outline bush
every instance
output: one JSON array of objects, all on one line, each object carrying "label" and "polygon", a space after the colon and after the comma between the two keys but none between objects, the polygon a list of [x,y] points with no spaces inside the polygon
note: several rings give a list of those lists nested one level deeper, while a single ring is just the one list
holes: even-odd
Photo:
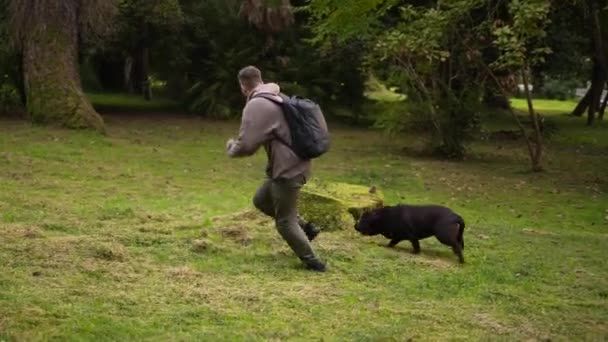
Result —
[{"label": "bush", "polygon": [[[20,101],[17,89],[11,84],[7,82],[0,82],[0,114],[5,114],[10,112],[14,110],[20,106]],[[5,80],[9,78],[5,74],[4,78]]]},{"label": "bush", "polygon": [[389,135],[407,131],[429,134],[430,149],[440,155],[450,158],[463,158],[465,151],[465,143],[472,138],[479,128],[480,120],[480,100],[481,96],[479,90],[473,87],[469,91],[463,92],[459,98],[447,97],[435,104],[435,118],[430,115],[430,104],[426,102],[418,102],[410,100],[390,103],[383,103],[383,108],[376,117],[375,127],[384,129]]},{"label": "bush", "polygon": [[[267,46],[267,33],[254,29],[242,18],[238,15],[238,2],[201,2],[194,5],[186,22],[193,27],[187,28],[189,43],[193,48],[186,53],[190,62],[187,67],[189,77],[186,94],[184,101],[191,112],[206,116],[225,117],[238,116],[244,103],[236,77],[238,70],[247,65],[255,65],[262,70],[264,82],[277,82],[286,94],[310,98],[321,105],[324,109],[339,105],[350,108],[354,111],[358,110],[363,96],[364,80],[358,68],[362,50],[357,44],[321,51],[307,42],[310,35],[304,22],[300,20],[290,27],[274,35],[274,44]],[[330,116],[331,110],[325,114]]]},{"label": "bush", "polygon": [[544,84],[541,90],[539,95],[545,98],[551,99],[555,99],[563,101],[575,97],[575,89],[577,85],[577,81],[567,80],[551,79],[547,79]]},{"label": "bush", "polygon": [[97,76],[96,71],[93,65],[88,61],[86,61],[80,64],[80,77],[82,86],[85,91],[92,92],[99,92],[103,90],[103,88]]}]

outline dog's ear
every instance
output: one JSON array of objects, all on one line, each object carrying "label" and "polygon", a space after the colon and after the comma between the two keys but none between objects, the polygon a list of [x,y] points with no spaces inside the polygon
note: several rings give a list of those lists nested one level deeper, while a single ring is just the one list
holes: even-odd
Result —
[{"label": "dog's ear", "polygon": [[365,217],[369,219],[373,219],[379,216],[379,213],[378,208],[367,208],[363,210],[361,217],[363,217],[365,214]]},{"label": "dog's ear", "polygon": [[360,212],[359,219],[368,218],[372,215],[373,215],[373,209],[369,208],[365,208]]},{"label": "dog's ear", "polygon": [[369,190],[369,193],[372,194],[376,194],[377,190],[378,189],[374,186],[371,186]]}]

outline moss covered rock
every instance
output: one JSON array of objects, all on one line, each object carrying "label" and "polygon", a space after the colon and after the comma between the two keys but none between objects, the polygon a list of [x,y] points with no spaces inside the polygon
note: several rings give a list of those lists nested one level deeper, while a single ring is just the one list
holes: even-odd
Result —
[{"label": "moss covered rock", "polygon": [[[325,231],[351,229],[364,210],[378,207],[383,205],[383,196],[381,192],[377,191],[370,192],[370,188],[363,186],[344,183],[324,183],[314,180],[305,185],[301,191],[298,206],[299,214],[305,219],[317,225]],[[243,231],[245,227],[247,231],[257,230],[268,233],[267,225],[275,226],[273,220],[255,209],[248,209],[243,211],[213,218],[213,225],[221,240],[231,235],[233,231]]]},{"label": "moss covered rock", "polygon": [[362,212],[367,209],[376,208],[383,205],[383,194],[375,189],[370,192],[370,188],[365,186],[344,183],[322,182],[313,180],[302,189],[298,208],[300,214],[305,220],[310,221],[327,231],[345,229],[350,229],[354,224],[355,220],[359,218]]}]

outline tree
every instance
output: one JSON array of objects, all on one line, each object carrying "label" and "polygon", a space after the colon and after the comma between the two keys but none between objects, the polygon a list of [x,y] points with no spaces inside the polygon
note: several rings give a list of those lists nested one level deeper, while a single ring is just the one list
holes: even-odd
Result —
[{"label": "tree", "polygon": [[[226,0],[222,1],[193,1],[183,8],[185,16],[185,26],[182,34],[184,62],[178,69],[185,68],[189,86],[185,100],[190,111],[206,116],[227,117],[240,115],[243,99],[235,77],[239,69],[246,65],[255,65],[262,68],[265,80],[279,83],[285,93],[309,97],[322,104],[329,116],[332,112],[331,107],[347,105],[355,109],[363,96],[363,81],[358,69],[362,53],[358,45],[333,50],[326,54],[307,42],[312,35],[308,26],[308,15],[298,9],[302,2],[292,1],[293,8],[284,1],[261,1]],[[269,34],[273,43],[269,46]]]},{"label": "tree", "polygon": [[[539,117],[534,110],[530,89],[531,72],[544,64],[551,50],[546,43],[547,29],[551,4],[548,0],[525,1],[521,0],[499,1],[466,0],[444,1],[421,0],[405,3],[395,0],[313,0],[308,8],[313,14],[317,42],[322,45],[345,44],[354,37],[362,37],[368,44],[368,64],[376,74],[390,74],[393,81],[397,79],[408,97],[400,114],[389,116],[387,126],[403,120],[427,118],[433,130],[434,141],[441,152],[449,156],[462,156],[464,152],[464,140],[469,130],[475,126],[477,109],[486,89],[498,89],[502,98],[508,98],[509,92],[503,81],[517,75],[524,80],[530,116],[534,131],[530,138],[515,112],[511,112],[526,139],[533,170],[542,170],[542,138]],[[488,79],[492,81],[488,87],[484,81]]]},{"label": "tree", "polygon": [[293,8],[289,0],[276,0],[272,1],[256,0],[243,0],[240,10],[241,16],[247,19],[248,22],[253,25],[259,30],[265,34],[266,40],[264,51],[269,50],[274,44],[274,35],[284,30],[295,23]]},{"label": "tree", "polygon": [[[7,30],[8,19],[6,12],[0,12],[0,114],[14,110],[17,106],[25,104],[25,96],[23,90],[23,86],[22,77],[20,73],[20,60],[16,51],[12,49],[9,43],[9,36]],[[5,8],[7,4],[5,0],[0,0],[0,8]]]},{"label": "tree", "polygon": [[478,67],[470,62],[471,57],[468,50],[472,44],[477,44],[476,37],[478,27],[485,22],[485,18],[477,14],[484,1],[460,0],[448,2],[417,1],[415,5],[403,5],[398,1],[372,1],[319,0],[312,2],[310,10],[314,12],[316,39],[321,45],[347,44],[354,38],[366,40],[367,44],[367,65],[375,74],[388,74],[408,96],[407,101],[401,104],[401,114],[392,116],[380,124],[390,129],[403,120],[424,121],[429,123],[432,133],[432,140],[435,150],[449,157],[462,158],[465,151],[464,142],[475,125],[483,87],[483,76]]},{"label": "tree", "polygon": [[593,62],[593,66],[591,72],[591,85],[588,91],[573,111],[572,115],[577,116],[582,116],[585,111],[587,111],[587,124],[592,125],[596,118],[596,114],[602,120],[606,106],[606,100],[602,101],[601,95],[608,81],[608,45],[605,40],[608,39],[608,1],[602,0],[581,0],[575,2],[583,16],[588,34],[591,38],[589,52],[589,56]]},{"label": "tree", "polygon": [[107,20],[108,14],[112,14],[113,4],[108,0],[66,0],[62,1],[46,0],[9,0],[10,25],[14,42],[22,57],[23,74],[27,111],[34,122],[56,124],[72,128],[91,128],[102,131],[104,127],[103,119],[93,108],[82,90],[78,68],[78,54],[79,42],[85,39],[95,37],[93,28],[110,26],[105,22],[99,26],[99,19]]},{"label": "tree", "polygon": [[548,15],[551,7],[549,0],[513,0],[509,3],[508,10],[510,18],[506,23],[502,20],[493,21],[493,33],[496,38],[494,42],[500,52],[500,56],[491,66],[497,70],[507,70],[520,74],[523,82],[528,108],[528,113],[533,126],[534,133],[530,138],[515,113],[511,110],[513,117],[517,123],[526,141],[533,171],[537,172],[543,170],[542,163],[543,145],[540,119],[534,108],[530,88],[530,73],[533,67],[545,62],[545,56],[552,52],[550,48],[545,45],[546,29],[550,21]]},{"label": "tree", "polygon": [[123,68],[122,73],[124,77],[123,83],[126,90],[142,95],[145,99],[150,100],[152,96],[150,78],[153,63],[160,64],[165,68],[171,59],[170,55],[161,60],[155,57],[163,51],[157,51],[162,47],[179,56],[180,51],[173,46],[167,46],[166,42],[175,43],[175,38],[183,27],[185,21],[181,3],[177,0],[123,0],[120,4],[119,29],[115,41],[114,55],[119,55],[122,60],[120,64]]}]

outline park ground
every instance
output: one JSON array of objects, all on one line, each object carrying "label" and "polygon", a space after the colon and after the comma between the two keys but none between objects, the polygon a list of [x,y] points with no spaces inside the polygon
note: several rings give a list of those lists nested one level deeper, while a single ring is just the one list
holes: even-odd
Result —
[{"label": "park ground", "polygon": [[[395,340],[399,341],[496,340],[600,341],[608,339],[608,177],[608,125],[585,128],[584,119],[565,116],[573,102],[539,101],[536,108],[554,121],[559,131],[547,142],[544,173],[530,173],[524,142],[507,140],[480,140],[471,144],[466,160],[457,162],[415,156],[411,149],[421,144],[422,137],[410,134],[390,138],[379,132],[332,123],[333,151],[315,162],[315,177],[325,180],[377,186],[385,194],[387,203],[442,204],[452,208],[466,219],[464,265],[459,265],[450,249],[431,239],[421,241],[422,254],[412,256],[408,242],[388,250],[385,239],[358,236],[349,226],[344,231],[322,233],[313,245],[330,266],[327,274],[315,274],[303,269],[267,220],[254,219],[244,228],[225,227],[215,218],[251,208],[251,196],[263,178],[264,153],[245,159],[229,159],[223,154],[224,141],[238,131],[238,122],[214,121],[183,115],[146,112],[147,107],[136,113],[106,112],[107,134],[33,126],[21,120],[0,120],[0,341],[52,340]],[[492,118],[492,129],[511,127],[510,119]],[[92,99],[111,105],[104,96]],[[515,100],[514,105],[523,109],[523,102]]]}]

